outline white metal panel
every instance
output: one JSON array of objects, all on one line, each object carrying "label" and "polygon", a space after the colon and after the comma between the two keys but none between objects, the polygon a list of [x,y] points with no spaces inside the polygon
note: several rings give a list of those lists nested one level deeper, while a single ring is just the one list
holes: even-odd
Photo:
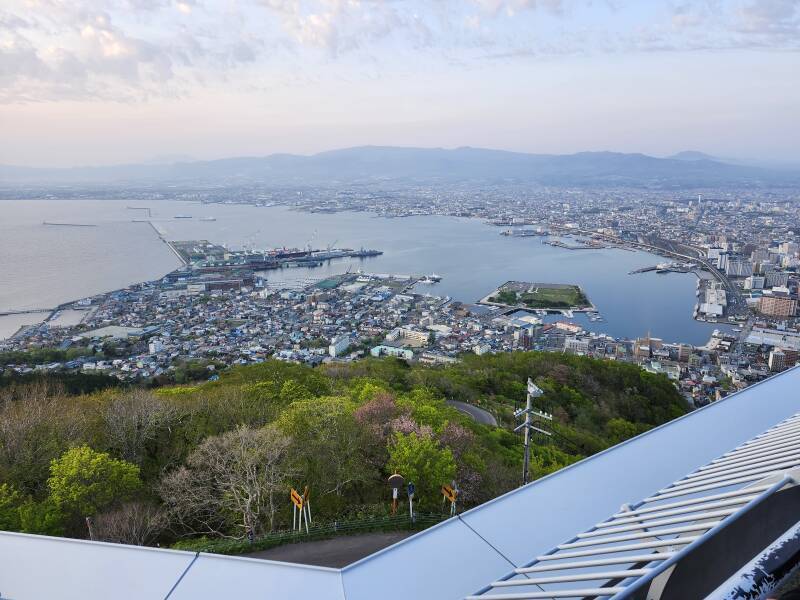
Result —
[{"label": "white metal panel", "polygon": [[453,518],[368,557],[343,569],[344,588],[347,600],[451,600],[462,599],[466,594],[498,576],[513,569],[513,565],[502,557],[458,518]]},{"label": "white metal panel", "polygon": [[[504,554],[522,566],[536,554],[546,551],[616,512],[622,504],[636,501],[651,494],[796,413],[800,408],[796,390],[800,382],[800,369],[793,368],[678,419],[487,503],[462,515],[470,525]],[[512,516],[525,514],[525,519]]]},{"label": "white metal panel", "polygon": [[193,560],[195,553],[165,550],[5,532],[0,532],[0,598],[14,600],[146,600],[163,599]]},{"label": "white metal panel", "polygon": [[210,600],[233,599],[268,600],[344,600],[340,570],[272,561],[225,556],[201,553],[170,596],[168,600]]}]

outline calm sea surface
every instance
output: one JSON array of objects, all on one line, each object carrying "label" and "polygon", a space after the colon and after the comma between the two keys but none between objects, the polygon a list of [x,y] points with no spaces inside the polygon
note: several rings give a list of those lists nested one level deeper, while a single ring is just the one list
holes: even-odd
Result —
[{"label": "calm sea surface", "polygon": [[[150,207],[152,223],[170,240],[203,239],[235,247],[327,247],[374,248],[384,251],[383,256],[358,260],[337,260],[317,269],[288,269],[267,272],[270,285],[297,285],[308,279],[358,269],[375,273],[420,274],[437,273],[444,278],[439,285],[419,286],[419,290],[472,303],[509,279],[581,285],[607,322],[591,323],[581,316],[575,319],[589,329],[606,332],[618,337],[635,337],[648,333],[672,341],[704,343],[714,327],[691,320],[696,280],[694,275],[627,274],[634,269],[662,262],[663,258],[646,253],[614,249],[594,250],[565,250],[541,244],[541,238],[511,238],[499,235],[501,230],[477,220],[434,216],[388,219],[362,213],[309,214],[278,207],[258,207],[243,205],[205,205],[183,202],[65,201],[0,201],[0,310],[44,308],[161,276],[179,265],[175,257],[147,223],[132,222],[146,216],[145,211],[131,210],[127,206]],[[21,325],[38,320],[38,315],[0,317],[0,337],[11,334]],[[93,227],[44,226],[43,221],[97,225]],[[174,215],[190,215],[192,219],[175,219]],[[200,221],[200,217],[215,217],[216,221]]]}]

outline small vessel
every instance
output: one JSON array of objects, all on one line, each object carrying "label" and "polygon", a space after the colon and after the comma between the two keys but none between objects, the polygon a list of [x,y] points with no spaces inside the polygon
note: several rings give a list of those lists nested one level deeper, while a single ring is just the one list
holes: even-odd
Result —
[{"label": "small vessel", "polygon": [[199,220],[201,221],[212,222],[217,220],[216,217],[210,216],[204,216],[206,217],[201,217]]},{"label": "small vessel", "polygon": [[180,214],[173,217],[176,219],[191,219],[192,217],[193,216]]},{"label": "small vessel", "polygon": [[442,277],[436,274],[437,273],[433,273],[425,276],[420,279],[420,283],[428,284],[432,284],[437,283],[441,281]]}]

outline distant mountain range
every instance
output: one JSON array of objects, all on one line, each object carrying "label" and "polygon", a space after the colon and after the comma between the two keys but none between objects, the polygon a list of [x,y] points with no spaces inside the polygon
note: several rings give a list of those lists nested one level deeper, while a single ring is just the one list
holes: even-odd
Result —
[{"label": "distant mountain range", "polygon": [[466,147],[454,149],[436,149],[366,146],[322,152],[311,156],[276,154],[263,157],[243,157],[206,161],[134,164],[102,167],[87,167],[60,169],[0,166],[0,187],[66,185],[227,185],[260,184],[271,186],[333,186],[353,184],[449,184],[457,182],[483,184],[523,183],[560,187],[644,187],[661,189],[703,187],[749,187],[800,186],[800,169],[772,169],[724,161],[696,151],[683,152],[666,158],[611,152],[585,152],[567,155],[530,154]]}]

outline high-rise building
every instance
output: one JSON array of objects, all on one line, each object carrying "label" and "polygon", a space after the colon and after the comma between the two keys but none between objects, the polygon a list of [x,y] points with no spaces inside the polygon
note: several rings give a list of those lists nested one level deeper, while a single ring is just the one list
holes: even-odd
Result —
[{"label": "high-rise building", "polygon": [[522,327],[514,332],[513,336],[518,348],[524,350],[530,350],[534,348],[535,344],[535,340],[541,328],[540,326],[531,326],[527,327]]},{"label": "high-rise building", "polygon": [[771,294],[766,294],[759,299],[759,311],[765,315],[782,318],[787,318],[795,315],[797,308],[797,299],[782,293],[773,293]]},{"label": "high-rise building", "polygon": [[749,277],[753,272],[753,266],[748,260],[740,258],[729,258],[726,263],[725,268],[725,274],[732,277]]},{"label": "high-rise building", "polygon": [[579,354],[587,354],[589,349],[589,340],[576,337],[566,337],[564,341],[564,351]]},{"label": "high-rise building", "polygon": [[715,261],[719,263],[720,256],[722,252],[722,249],[718,247],[711,247],[707,249],[707,257],[711,262]]},{"label": "high-rise building", "polygon": [[766,279],[764,276],[752,275],[746,278],[744,284],[744,289],[756,290],[765,288]]},{"label": "high-rise building", "polygon": [[775,372],[783,371],[786,367],[786,356],[782,350],[778,349],[774,349],[769,353],[768,364],[770,371]]},{"label": "high-rise building", "polygon": [[764,287],[786,286],[788,284],[788,280],[789,274],[785,272],[777,271],[772,271],[765,273],[765,282]]}]

